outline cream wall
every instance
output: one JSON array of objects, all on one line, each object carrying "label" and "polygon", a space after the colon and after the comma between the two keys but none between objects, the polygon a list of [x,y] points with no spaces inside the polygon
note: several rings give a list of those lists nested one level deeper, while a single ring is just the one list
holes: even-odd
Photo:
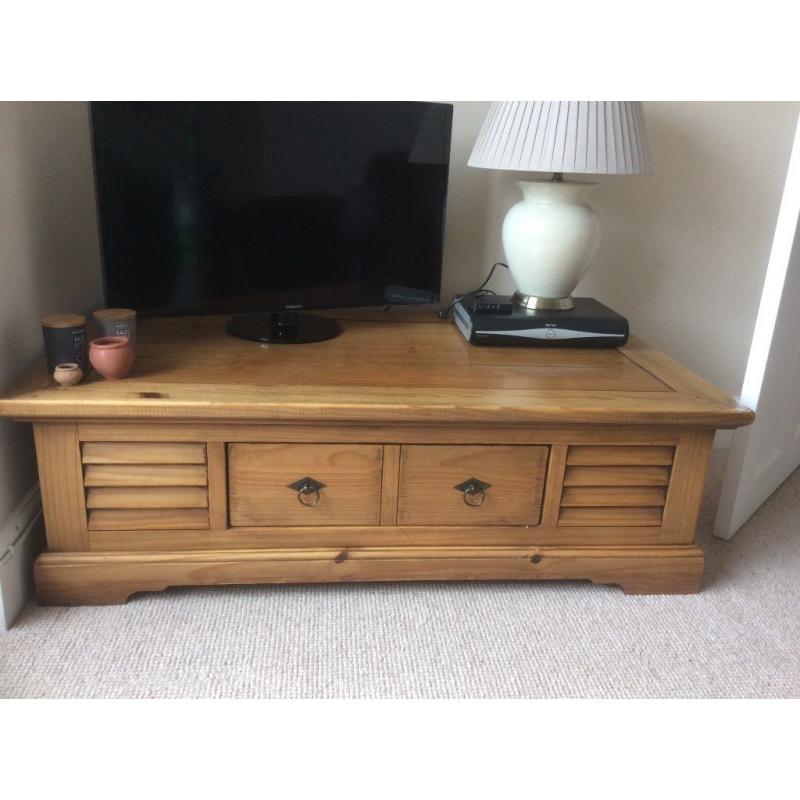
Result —
[{"label": "cream wall", "polygon": [[[591,200],[603,222],[603,239],[592,266],[576,293],[596,297],[628,317],[635,333],[733,394],[740,391],[797,119],[800,103],[645,103],[646,123],[653,164],[651,177],[597,176],[598,186]],[[453,143],[443,297],[476,286],[492,262],[503,258],[499,232],[502,216],[519,197],[512,173],[474,169],[464,166],[489,103],[455,103]],[[493,286],[509,292],[514,286],[506,273]]]},{"label": "cream wall", "polygon": [[[87,108],[84,103],[0,103],[0,335],[0,391],[7,391],[23,369],[43,351],[39,318],[48,313],[67,311],[87,312],[97,307],[102,295],[90,156]],[[0,419],[0,522],[35,481],[34,457],[30,427]]]}]

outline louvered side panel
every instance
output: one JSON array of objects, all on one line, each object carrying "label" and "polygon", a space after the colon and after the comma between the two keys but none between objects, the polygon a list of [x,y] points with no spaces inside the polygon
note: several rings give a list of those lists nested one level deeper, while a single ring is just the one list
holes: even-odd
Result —
[{"label": "louvered side panel", "polygon": [[208,464],[205,444],[167,443],[121,443],[89,442],[82,445],[83,478],[89,530],[138,530],[209,529]]},{"label": "louvered side panel", "polygon": [[661,527],[675,452],[674,447],[635,445],[577,445],[568,447],[558,521],[559,526],[623,527],[628,526]]}]

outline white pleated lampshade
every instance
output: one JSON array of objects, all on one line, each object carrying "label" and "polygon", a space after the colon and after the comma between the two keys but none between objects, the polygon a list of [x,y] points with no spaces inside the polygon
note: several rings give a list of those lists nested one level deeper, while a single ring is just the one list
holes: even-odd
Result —
[{"label": "white pleated lampshade", "polygon": [[644,131],[642,106],[640,102],[550,101],[505,101],[492,103],[468,162],[470,166],[506,170],[599,174],[645,174],[649,172],[649,161]]}]

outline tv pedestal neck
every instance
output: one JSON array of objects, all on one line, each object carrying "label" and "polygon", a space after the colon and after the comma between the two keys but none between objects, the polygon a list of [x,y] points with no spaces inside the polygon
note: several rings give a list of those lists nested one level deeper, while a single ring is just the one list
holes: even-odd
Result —
[{"label": "tv pedestal neck", "polygon": [[37,595],[43,605],[124,603],[133,593],[183,585],[373,581],[586,579],[621,586],[628,593],[688,593],[699,589],[704,559],[693,538],[715,429],[749,425],[754,414],[676,363],[635,339],[619,350],[484,348],[468,346],[455,326],[418,312],[339,314],[342,336],[303,348],[263,347],[225,334],[225,319],[213,317],[142,321],[139,332],[138,360],[128,379],[107,382],[92,374],[76,387],[58,388],[39,363],[0,404],[0,413],[34,425],[48,546],[35,565]]}]

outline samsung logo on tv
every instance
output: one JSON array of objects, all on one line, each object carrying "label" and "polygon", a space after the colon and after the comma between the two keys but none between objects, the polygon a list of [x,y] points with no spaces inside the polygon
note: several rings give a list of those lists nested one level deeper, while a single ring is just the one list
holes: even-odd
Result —
[{"label": "samsung logo on tv", "polygon": [[285,305],[285,310],[295,309],[299,309],[303,308],[303,304],[289,304]]}]

